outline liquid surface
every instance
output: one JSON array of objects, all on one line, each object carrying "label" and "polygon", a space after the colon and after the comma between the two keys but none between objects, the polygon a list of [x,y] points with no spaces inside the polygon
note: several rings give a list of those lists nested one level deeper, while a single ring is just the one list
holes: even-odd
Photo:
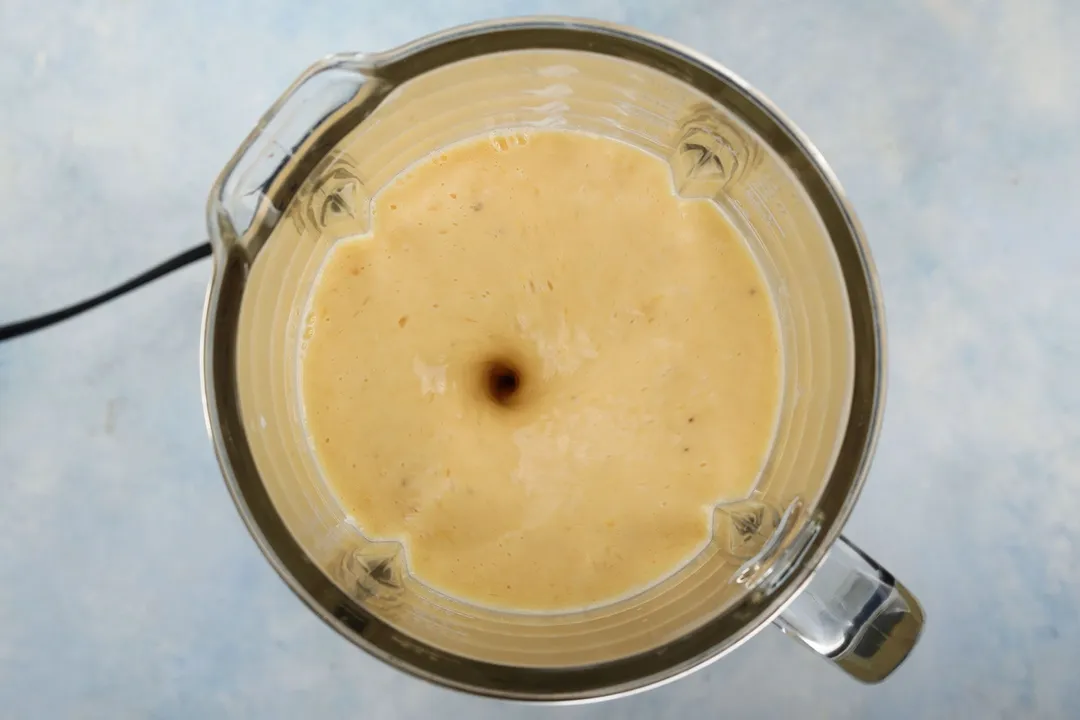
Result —
[{"label": "liquid surface", "polygon": [[666,163],[624,143],[566,131],[534,131],[477,139],[447,148],[398,177],[375,197],[370,235],[337,243],[313,289],[309,336],[302,360],[302,390],[308,431],[329,484],[368,537],[404,541],[411,574],[434,589],[484,606],[522,610],[559,610],[601,604],[649,586],[679,568],[709,540],[711,505],[749,493],[771,441],[779,391],[779,350],[774,309],[759,269],[737,233],[713,205],[675,197]]}]

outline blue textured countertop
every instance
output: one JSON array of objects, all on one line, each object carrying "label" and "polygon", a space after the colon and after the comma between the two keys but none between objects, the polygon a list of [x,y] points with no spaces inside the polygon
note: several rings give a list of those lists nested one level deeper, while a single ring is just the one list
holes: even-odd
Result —
[{"label": "blue textured countertop", "polygon": [[676,38],[716,57],[768,94],[815,140],[845,184],[867,230],[881,275],[890,323],[890,397],[876,465],[847,532],[917,592],[929,616],[922,643],[907,664],[882,687],[861,687],[774,630],[766,630],[733,655],[682,681],[628,700],[561,710],[504,705],[432,688],[377,663],[324,626],[280,582],[247,535],[225,490],[203,427],[198,377],[199,314],[210,265],[204,263],[74,322],[0,347],[0,718],[430,717],[701,718],[705,717],[1076,718],[1080,711],[1080,361],[1080,44],[1080,6],[1067,0],[632,1],[317,3],[313,11],[294,1],[149,3],[4,0],[0,17],[0,322],[43,311],[107,287],[203,239],[205,195],[221,166],[264,110],[305,66],[328,51],[384,48],[447,25],[504,14],[573,13],[629,23]]}]

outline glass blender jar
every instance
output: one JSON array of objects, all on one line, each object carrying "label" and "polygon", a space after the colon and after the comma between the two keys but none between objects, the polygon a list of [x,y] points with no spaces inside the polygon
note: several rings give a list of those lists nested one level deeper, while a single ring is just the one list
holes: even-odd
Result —
[{"label": "glass blender jar", "polygon": [[[215,267],[204,315],[203,382],[207,422],[224,477],[247,527],[270,563],[303,601],[337,631],[376,657],[417,676],[472,693],[521,700],[572,701],[618,696],[673,679],[733,650],[771,621],[865,683],[883,680],[911,651],[922,625],[922,610],[907,589],[840,534],[866,476],[878,431],[884,394],[884,327],[880,296],[865,240],[836,180],[812,144],[763,97],[719,64],[668,41],[614,25],[565,19],[526,19],[477,24],[450,30],[384,53],[334,55],[312,66],[271,108],[222,172],[208,203]],[[303,427],[298,378],[298,351],[305,329],[303,309],[318,270],[333,244],[369,220],[370,199],[401,170],[447,144],[485,133],[526,127],[575,129],[625,141],[667,160],[679,195],[715,201],[747,238],[770,286],[778,313],[783,357],[782,397],[776,438],[758,483],[748,497],[714,507],[712,542],[674,575],[631,598],[576,613],[524,614],[475,607],[429,589],[410,575],[400,544],[367,539],[348,518],[321,476]]]}]

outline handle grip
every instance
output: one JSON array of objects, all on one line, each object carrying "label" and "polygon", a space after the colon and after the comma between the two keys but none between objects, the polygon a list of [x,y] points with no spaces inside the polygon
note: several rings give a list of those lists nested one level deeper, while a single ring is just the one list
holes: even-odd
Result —
[{"label": "handle grip", "polygon": [[796,638],[855,678],[866,683],[880,683],[899,666],[914,647],[922,629],[924,618],[923,610],[913,595],[886,570],[844,537],[840,536],[808,585],[775,621],[783,632]]}]

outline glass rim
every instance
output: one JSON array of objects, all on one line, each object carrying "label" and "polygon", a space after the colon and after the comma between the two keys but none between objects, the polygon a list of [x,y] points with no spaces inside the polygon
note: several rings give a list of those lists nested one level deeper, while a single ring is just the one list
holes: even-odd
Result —
[{"label": "glass rim", "polygon": [[[208,215],[214,241],[214,269],[204,308],[201,369],[205,420],[224,479],[242,520],[268,561],[297,596],[331,627],[370,654],[417,677],[457,690],[506,699],[557,702],[582,702],[625,695],[670,682],[732,651],[776,617],[806,584],[840,534],[865,481],[881,421],[885,387],[884,357],[885,343],[884,316],[876,276],[863,233],[839,183],[818,150],[769,100],[721,64],[678,43],[619,25],[580,19],[536,17],[481,22],[447,29],[383,52],[331,56],[311,67],[279,98],[226,166],[211,191]],[[785,161],[811,199],[837,255],[852,318],[855,360],[850,412],[836,460],[813,509],[815,529],[769,593],[747,593],[726,610],[685,635],[641,653],[591,665],[543,668],[500,665],[457,656],[400,632],[355,602],[313,563],[285,526],[260,478],[245,435],[236,394],[235,356],[240,304],[253,254],[217,241],[224,184],[269,119],[281,108],[294,90],[319,71],[341,65],[354,66],[362,57],[364,72],[395,86],[452,62],[509,51],[543,49],[590,52],[648,66],[692,86],[735,115]],[[349,113],[350,130],[367,116]],[[285,208],[290,198],[274,198]]]}]

